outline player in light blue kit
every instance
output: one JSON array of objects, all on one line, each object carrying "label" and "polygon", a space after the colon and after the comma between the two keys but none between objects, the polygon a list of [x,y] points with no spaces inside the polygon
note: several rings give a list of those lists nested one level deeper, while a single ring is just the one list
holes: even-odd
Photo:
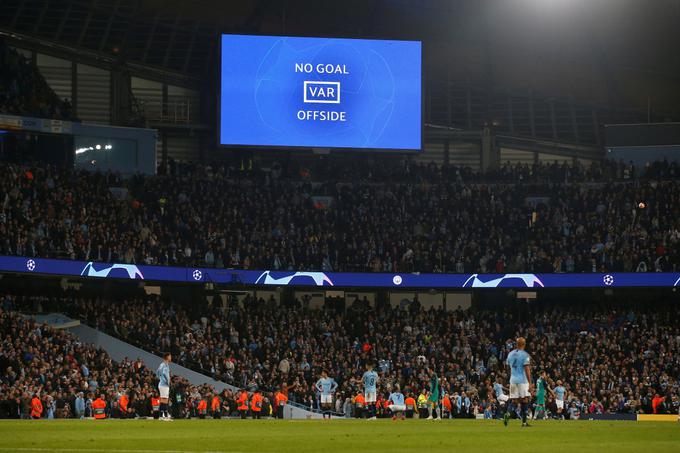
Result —
[{"label": "player in light blue kit", "polygon": [[400,391],[399,385],[396,385],[394,391],[389,395],[388,400],[388,407],[393,414],[392,419],[395,420],[397,419],[397,414],[400,414],[400,418],[403,420],[405,419],[404,412],[406,410],[405,399],[404,395]]},{"label": "player in light blue kit", "polygon": [[[509,353],[506,362],[509,367],[511,372],[510,385],[510,398],[515,404],[519,406],[522,420],[522,426],[525,427],[531,426],[527,423],[527,408],[531,395],[531,384],[530,355],[525,351],[526,341],[522,336],[517,339],[517,347]],[[508,424],[509,415],[506,411],[504,418],[504,425]]]},{"label": "player in light blue kit", "polygon": [[320,403],[323,411],[322,415],[325,420],[327,413],[330,420],[331,415],[333,400],[333,395],[338,386],[338,385],[334,379],[329,377],[327,371],[323,370],[321,373],[321,378],[316,382],[315,387],[320,394]]},{"label": "player in light blue kit", "polygon": [[566,390],[563,386],[561,380],[557,380],[557,385],[552,391],[555,396],[555,401],[557,409],[557,415],[559,419],[564,419],[564,415],[563,413],[565,400]]},{"label": "player in light blue kit", "polygon": [[160,420],[171,420],[168,409],[169,395],[171,378],[170,377],[170,365],[172,357],[170,353],[165,353],[163,356],[163,361],[159,364],[156,375],[159,380],[158,386],[160,397]]},{"label": "player in light blue kit", "polygon": [[375,404],[377,400],[377,385],[379,377],[377,373],[373,369],[372,364],[366,364],[366,370],[362,376],[361,381],[364,387],[364,394],[366,407],[369,415],[369,420],[376,420],[376,409]]},{"label": "player in light blue kit", "polygon": [[503,386],[503,382],[501,377],[497,376],[494,384],[493,385],[493,389],[497,401],[499,406],[498,411],[496,416],[498,417],[500,413],[506,414],[507,410],[507,403],[509,399],[505,392],[507,388]]}]

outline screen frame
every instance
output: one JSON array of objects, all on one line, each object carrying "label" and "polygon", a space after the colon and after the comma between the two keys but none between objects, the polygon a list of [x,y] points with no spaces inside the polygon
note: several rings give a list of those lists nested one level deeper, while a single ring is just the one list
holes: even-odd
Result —
[{"label": "screen frame", "polygon": [[[235,33],[225,33],[219,32],[217,36],[218,44],[217,48],[218,54],[217,81],[216,116],[216,131],[215,136],[218,149],[248,150],[255,151],[305,151],[314,152],[320,150],[324,152],[339,153],[355,152],[362,153],[420,154],[424,151],[425,137],[425,83],[424,58],[425,51],[423,41],[419,40],[390,39],[378,38],[353,38],[334,36],[305,36],[281,34]],[[337,39],[372,41],[391,41],[414,42],[420,43],[420,122],[420,149],[386,148],[354,147],[305,146],[285,145],[222,144],[221,128],[222,82],[222,55],[222,36],[251,36],[274,37]]]}]

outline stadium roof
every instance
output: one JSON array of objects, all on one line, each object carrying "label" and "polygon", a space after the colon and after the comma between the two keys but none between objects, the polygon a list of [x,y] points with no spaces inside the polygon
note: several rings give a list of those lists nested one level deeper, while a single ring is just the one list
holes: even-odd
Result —
[{"label": "stadium roof", "polygon": [[573,96],[580,101],[589,101],[646,111],[649,102],[654,113],[680,117],[680,52],[676,49],[680,38],[680,0],[643,2],[636,0],[499,0],[479,1],[457,0],[358,0],[329,1],[283,0],[246,0],[222,2],[202,0],[188,2],[175,0],[4,0],[0,5],[0,28],[91,50],[111,53],[116,49],[129,60],[197,75],[210,74],[216,53],[216,36],[219,32],[422,39],[426,44],[426,66],[431,76],[488,88],[520,92],[534,91],[545,96]]}]

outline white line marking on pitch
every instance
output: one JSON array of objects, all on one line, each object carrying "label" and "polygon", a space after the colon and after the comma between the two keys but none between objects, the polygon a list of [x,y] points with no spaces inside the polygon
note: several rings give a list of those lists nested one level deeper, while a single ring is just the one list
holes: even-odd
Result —
[{"label": "white line marking on pitch", "polygon": [[43,448],[21,447],[0,447],[2,451],[31,452],[41,452],[45,451],[54,452],[105,452],[128,453],[242,453],[244,452],[232,451],[204,451],[182,450],[163,450],[141,449],[101,449],[79,448],[74,449],[72,448]]}]

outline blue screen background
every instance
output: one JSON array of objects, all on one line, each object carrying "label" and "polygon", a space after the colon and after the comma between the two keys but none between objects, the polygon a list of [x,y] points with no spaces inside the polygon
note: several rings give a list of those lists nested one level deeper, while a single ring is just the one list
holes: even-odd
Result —
[{"label": "blue screen background", "polygon": [[[245,145],[397,149],[421,150],[421,95],[421,43],[413,41],[395,41],[234,35],[222,35],[220,142],[224,145]],[[304,81],[321,81],[340,82],[340,104],[304,103]],[[299,120],[297,116],[299,110],[346,111],[347,122]],[[318,63],[345,66],[349,74],[320,74],[315,70]],[[295,63],[310,63],[314,69],[313,73],[295,72]]]}]

